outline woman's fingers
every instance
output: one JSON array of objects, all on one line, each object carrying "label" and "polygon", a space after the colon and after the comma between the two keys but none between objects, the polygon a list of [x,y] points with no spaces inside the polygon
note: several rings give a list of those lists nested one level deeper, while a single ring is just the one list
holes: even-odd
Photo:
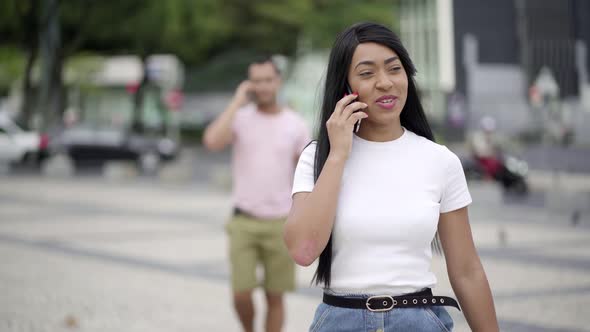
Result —
[{"label": "woman's fingers", "polygon": [[350,116],[347,120],[347,125],[353,127],[356,122],[360,120],[368,117],[367,113],[361,111],[351,114]]},{"label": "woman's fingers", "polygon": [[358,96],[357,94],[349,94],[351,95],[347,95],[340,99],[336,104],[334,113],[336,113],[340,114],[344,110],[346,106],[355,100]]},{"label": "woman's fingers", "polygon": [[348,119],[354,112],[364,109],[368,107],[368,105],[362,102],[354,102],[346,106],[342,112],[342,116],[344,119]]},{"label": "woman's fingers", "polygon": [[[362,102],[352,102],[344,107],[341,111],[338,111],[338,106],[328,121],[327,125],[331,127],[338,127],[347,128],[354,125],[358,120],[365,118],[368,116],[365,112],[361,112],[361,110],[365,109],[369,106]],[[350,95],[342,99],[341,101],[344,101],[356,98],[357,97],[353,96],[355,98],[348,98]]]}]

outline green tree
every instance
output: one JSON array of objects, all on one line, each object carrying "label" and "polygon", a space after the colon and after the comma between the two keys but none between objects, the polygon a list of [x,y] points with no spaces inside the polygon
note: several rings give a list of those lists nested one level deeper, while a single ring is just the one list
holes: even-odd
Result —
[{"label": "green tree", "polygon": [[[39,0],[24,0],[20,1],[15,0],[11,1],[5,1],[0,4],[0,32],[3,36],[7,36],[5,42],[14,44],[24,51],[25,62],[21,69],[25,71],[22,75],[22,88],[23,101],[21,105],[20,116],[20,122],[26,127],[30,127],[30,120],[34,106],[32,102],[33,98],[32,79],[32,70],[38,55],[39,47],[39,40],[38,36],[39,26]],[[11,67],[7,62],[14,61],[7,58],[1,62],[5,67],[14,69],[14,63]]]},{"label": "green tree", "polygon": [[224,11],[228,13],[233,31],[231,39],[229,44],[236,48],[242,48],[258,50],[259,52],[272,53],[293,54],[296,49],[298,35],[302,30],[305,19],[311,9],[311,0],[284,0],[280,1],[266,0],[251,1],[237,0],[222,0]]},{"label": "green tree", "polygon": [[177,54],[183,61],[194,62],[202,61],[208,57],[210,51],[224,44],[231,32],[230,26],[224,18],[222,8],[216,0],[202,0],[197,2],[188,0],[170,0],[166,1],[139,1],[129,13],[124,22],[116,27],[116,37],[109,34],[103,35],[105,39],[110,41],[114,40],[127,45],[123,50],[140,56],[144,64],[144,75],[135,94],[133,120],[135,129],[142,130],[140,119],[144,92],[148,79],[146,63],[146,58],[151,54],[165,52]]},{"label": "green tree", "polygon": [[364,1],[342,0],[312,0],[312,8],[306,18],[304,25],[303,37],[310,41],[312,48],[321,49],[330,48],[337,34],[347,27],[357,22],[364,21],[370,21],[383,24],[392,28],[397,29],[397,23],[394,19],[397,8],[397,1],[381,0],[368,0]]},{"label": "green tree", "polygon": [[[44,127],[59,119],[65,103],[62,68],[67,59],[77,52],[84,51],[106,54],[137,54],[143,59],[153,53],[172,53],[178,55],[187,66],[203,65],[214,57],[235,61],[238,54],[268,53],[295,54],[300,41],[305,41],[314,49],[329,48],[336,34],[348,25],[358,21],[376,21],[396,28],[394,20],[397,1],[375,0],[360,1],[343,0],[146,0],[0,0],[0,33],[3,37],[0,46],[19,47],[25,56],[22,88],[26,96],[21,115],[29,123],[32,107],[32,74],[39,52],[44,52],[40,90],[41,104],[47,109]],[[144,81],[135,97],[137,109],[141,109]],[[222,56],[236,53],[236,57]],[[21,63],[13,60],[13,67]]]},{"label": "green tree", "polygon": [[229,18],[224,11],[220,1],[216,0],[202,0],[198,1],[186,0],[174,0],[166,2],[166,24],[162,28],[161,51],[173,53],[179,56],[184,62],[191,63],[197,63],[206,61],[216,50],[222,47],[226,44],[234,30],[232,24],[229,24]]}]

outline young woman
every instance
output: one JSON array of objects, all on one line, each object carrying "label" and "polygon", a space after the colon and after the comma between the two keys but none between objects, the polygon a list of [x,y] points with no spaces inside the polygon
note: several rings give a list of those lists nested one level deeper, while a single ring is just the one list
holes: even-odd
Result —
[{"label": "young woman", "polygon": [[453,298],[432,295],[431,289],[437,282],[430,269],[432,254],[431,245],[438,230],[447,265],[450,281],[472,331],[499,331],[491,293],[485,273],[475,249],[469,224],[467,208],[471,200],[459,159],[446,147],[436,144],[420,102],[413,77],[416,71],[408,53],[396,35],[386,27],[371,23],[361,23],[348,28],[337,37],[329,58],[318,139],[305,148],[300,158],[294,178],[292,207],[285,228],[284,238],[292,258],[300,265],[307,266],[320,257],[315,281],[324,285],[324,297],[316,312],[310,331],[450,331],[454,324],[444,306],[459,306]]}]

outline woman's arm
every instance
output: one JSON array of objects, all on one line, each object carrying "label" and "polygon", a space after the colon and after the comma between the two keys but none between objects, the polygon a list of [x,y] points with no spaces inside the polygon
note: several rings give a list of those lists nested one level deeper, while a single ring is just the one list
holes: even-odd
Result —
[{"label": "woman's arm", "polygon": [[359,96],[354,94],[343,97],[337,104],[334,111],[326,123],[330,145],[330,152],[311,193],[301,192],[295,194],[290,212],[284,230],[284,240],[291,256],[297,264],[307,266],[313,263],[321,254],[328,242],[334,222],[344,168],[352,147],[352,132],[354,124],[359,120],[367,117],[367,113],[360,111],[368,106],[361,102],[352,102]]},{"label": "woman's arm", "polygon": [[311,265],[321,253],[329,240],[335,217],[345,159],[328,158],[312,193],[302,192],[296,193],[293,198],[292,207],[285,226],[284,235],[285,242],[291,256],[297,264],[304,266]]},{"label": "woman's arm", "polygon": [[440,214],[438,229],[445,256],[449,278],[453,289],[460,303],[467,321],[472,331],[499,331],[492,295],[486,275],[475,248],[469,223],[467,207],[453,211]]}]

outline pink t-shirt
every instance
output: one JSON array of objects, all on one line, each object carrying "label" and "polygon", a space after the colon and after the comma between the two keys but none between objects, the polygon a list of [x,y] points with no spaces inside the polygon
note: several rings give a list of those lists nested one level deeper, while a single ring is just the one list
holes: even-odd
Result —
[{"label": "pink t-shirt", "polygon": [[302,150],[310,141],[309,131],[303,119],[297,113],[285,107],[279,113],[269,114],[258,111],[254,104],[250,104],[237,111],[233,124],[233,194],[234,206],[254,216],[265,219],[279,218],[286,217],[291,207],[291,193],[293,176],[298,158]]}]

